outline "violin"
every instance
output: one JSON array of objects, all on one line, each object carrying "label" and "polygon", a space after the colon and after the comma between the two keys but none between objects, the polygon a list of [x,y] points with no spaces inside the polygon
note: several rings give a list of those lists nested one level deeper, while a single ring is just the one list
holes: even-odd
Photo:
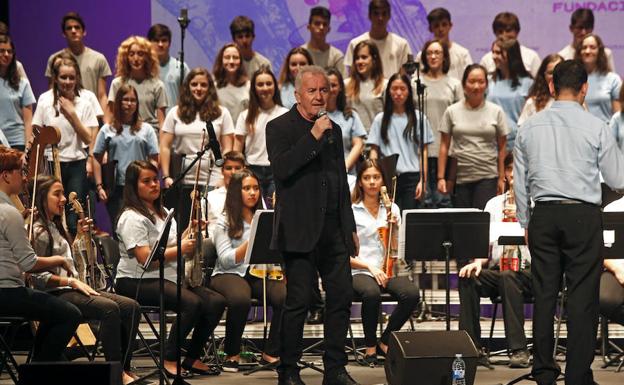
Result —
[{"label": "violin", "polygon": [[[88,224],[88,230],[84,231],[81,225],[79,228],[78,233],[72,245],[72,253],[78,273],[78,279],[96,290],[103,290],[107,288],[106,275],[103,268],[97,262],[97,250],[96,245],[93,239],[93,233],[91,224]],[[78,200],[76,192],[70,192],[69,197],[69,201],[73,209],[77,214],[82,222],[86,222],[86,218],[82,206]]]},{"label": "violin", "polygon": [[388,279],[392,278],[394,275],[394,259],[392,256],[392,250],[396,248],[396,238],[397,234],[393,234],[393,223],[391,222],[392,216],[392,208],[396,191],[396,177],[393,177],[393,190],[392,199],[389,197],[386,186],[381,186],[380,197],[381,202],[386,209],[387,219],[387,226],[379,228],[380,240],[381,238],[384,248],[384,256],[382,269],[386,275]]}]

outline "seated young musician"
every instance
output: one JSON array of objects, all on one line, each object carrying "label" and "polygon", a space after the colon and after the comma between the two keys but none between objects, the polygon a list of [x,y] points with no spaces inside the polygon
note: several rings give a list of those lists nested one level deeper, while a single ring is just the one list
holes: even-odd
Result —
[{"label": "seated young musician", "polygon": [[[221,217],[224,211],[227,189],[233,174],[242,170],[245,168],[245,157],[240,151],[230,151],[223,155],[224,164],[222,165],[223,185],[209,192],[208,193],[208,210],[208,226],[209,238],[214,240],[214,230],[217,224],[217,220]],[[202,200],[202,204],[204,204],[205,200]],[[201,211],[205,211],[204,207]]]},{"label": "seated young musician", "polygon": [[[210,287],[224,296],[227,303],[226,333],[224,350],[226,354],[226,360],[222,367],[224,371],[237,372],[239,368],[241,340],[251,303],[251,298],[263,299],[263,285],[262,274],[256,274],[257,269],[265,269],[271,274],[270,266],[260,265],[251,265],[245,260],[252,219],[256,210],[261,207],[261,193],[258,179],[251,170],[246,169],[232,175],[226,195],[224,215],[220,218],[214,231],[214,238],[218,254],[215,268],[211,278]],[[261,363],[277,364],[280,345],[280,326],[281,314],[286,295],[286,285],[281,277],[268,275],[266,282],[267,302],[272,308],[271,326],[267,342],[264,348]]]},{"label": "seated young musician", "polygon": [[[356,257],[350,257],[353,277],[353,287],[355,295],[362,298],[361,312],[366,348],[365,362],[372,367],[377,363],[377,353],[383,355],[387,352],[390,333],[400,329],[409,318],[419,301],[418,284],[409,278],[404,260],[397,260],[395,255],[389,256],[393,264],[391,278],[383,269],[387,246],[395,249],[398,232],[398,223],[400,216],[399,206],[392,203],[390,216],[380,195],[381,187],[385,184],[381,169],[376,160],[365,160],[358,169],[356,186],[352,194],[352,207],[357,228],[357,232],[360,242],[360,254]],[[390,293],[397,301],[397,305],[391,315],[387,327],[377,342],[376,332],[382,292]],[[392,225],[393,241],[389,246],[384,245],[380,235],[380,229],[386,229]]]},{"label": "seated young musician", "polygon": [[[145,161],[134,161],[127,168],[124,189],[124,201],[116,230],[120,244],[120,252],[121,258],[117,267],[116,288],[117,293],[136,298],[143,306],[159,306],[160,287],[158,265],[155,261],[144,272],[143,267],[165,223],[166,212],[163,208],[158,170],[152,163]],[[193,335],[186,352],[186,357],[182,363],[183,368],[197,374],[218,374],[217,370],[201,362],[202,349],[221,318],[226,303],[221,295],[205,287],[182,288],[180,311],[171,329],[165,350],[164,367],[169,377],[176,374],[176,335],[178,326],[184,339],[193,329]],[[176,223],[173,219],[164,256],[165,260],[164,273],[164,305],[166,310],[175,310],[177,298],[177,268]],[[183,255],[191,254],[195,249],[196,240],[183,233],[181,247]]]},{"label": "seated young musician", "polygon": [[[61,181],[53,176],[40,174],[37,178],[37,190],[34,198],[38,216],[33,229],[34,237],[32,242],[35,252],[42,257],[62,256],[72,268],[71,277],[59,268],[46,272],[33,275],[33,286],[37,289],[45,291],[78,307],[84,318],[99,320],[101,325],[100,334],[104,355],[107,361],[115,361],[122,362],[123,367],[122,380],[125,385],[139,378],[131,372],[131,353],[127,352],[129,344],[135,340],[140,316],[139,304],[132,299],[104,291],[97,291],[86,283],[84,272],[88,272],[87,261],[85,261],[86,251],[73,247],[80,244],[73,242],[61,223],[61,215],[67,202]],[[79,222],[79,233],[89,231],[89,219]],[[77,269],[83,270],[80,274]]]},{"label": "seated young musician", "polygon": [[22,152],[17,150],[0,146],[0,317],[23,317],[30,320],[38,320],[39,324],[35,338],[32,361],[60,361],[66,346],[80,322],[81,314],[76,306],[44,292],[25,287],[24,273],[39,272],[60,266],[69,273],[72,269],[64,257],[58,256],[43,258],[37,257],[30,244],[26,232],[22,215],[9,197],[21,193],[23,184],[22,175]]},{"label": "seated young musician", "polygon": [[[480,297],[501,297],[505,330],[509,350],[511,354],[509,366],[513,368],[526,368],[531,363],[524,328],[524,300],[532,298],[532,289],[530,269],[530,254],[527,246],[499,245],[496,241],[491,248],[491,259],[477,258],[460,269],[459,274],[460,317],[459,328],[466,331],[470,336],[477,347],[481,348],[480,337],[481,333],[479,320],[480,312]],[[490,199],[486,204],[485,211],[490,213],[491,222],[515,222],[515,203],[512,195],[513,187],[513,153],[508,153],[504,160],[505,181],[508,188],[507,192]],[[485,353],[481,354],[480,362],[485,363]]]}]

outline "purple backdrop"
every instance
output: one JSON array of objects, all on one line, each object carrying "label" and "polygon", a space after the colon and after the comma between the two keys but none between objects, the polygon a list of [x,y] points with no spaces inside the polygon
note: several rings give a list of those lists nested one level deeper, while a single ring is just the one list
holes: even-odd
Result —
[{"label": "purple backdrop", "polygon": [[105,55],[113,72],[117,48],[122,41],[130,35],[145,35],[151,23],[151,0],[109,0],[105,1],[59,0],[52,2],[48,0],[30,0],[28,1],[11,1],[9,11],[11,34],[15,42],[18,60],[22,61],[32,85],[33,91],[36,97],[47,89],[47,81],[44,76],[45,68],[49,55],[66,46],[65,40],[61,32],[60,22],[64,14],[72,10],[78,12],[85,21],[87,34],[85,38],[86,45],[92,47]]}]

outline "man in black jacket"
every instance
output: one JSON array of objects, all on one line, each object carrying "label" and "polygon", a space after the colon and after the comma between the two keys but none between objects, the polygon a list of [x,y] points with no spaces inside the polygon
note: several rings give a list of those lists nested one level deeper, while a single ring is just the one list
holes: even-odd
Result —
[{"label": "man in black jacket", "polygon": [[279,384],[298,385],[302,384],[296,362],[300,359],[304,323],[317,269],[320,274],[327,295],[324,326],[324,385],[343,384],[357,384],[346,372],[347,357],[343,344],[348,327],[352,292],[352,282],[349,257],[357,254],[358,243],[347,182],[340,127],[329,120],[324,111],[330,84],[323,69],[316,66],[308,66],[300,69],[295,82],[295,95],[298,103],[287,113],[269,122],[267,126],[267,148],[276,185],[276,200],[272,247],[283,252],[287,282],[287,296],[283,313],[279,375]]}]

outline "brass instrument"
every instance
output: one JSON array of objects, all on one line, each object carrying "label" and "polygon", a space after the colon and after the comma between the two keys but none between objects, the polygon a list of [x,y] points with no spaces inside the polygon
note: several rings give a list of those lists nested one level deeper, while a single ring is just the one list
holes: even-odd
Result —
[{"label": "brass instrument", "polygon": [[503,216],[504,214],[503,222],[517,222],[516,213],[516,206],[514,193],[513,186],[513,182],[509,182],[509,188],[508,193],[503,206]]},{"label": "brass instrument", "polygon": [[[97,262],[97,250],[96,245],[93,239],[92,229],[90,225],[88,231],[83,231],[81,226],[78,226],[78,232],[72,246],[72,253],[78,274],[78,279],[96,290],[101,290],[105,289],[107,285],[106,280],[106,275],[103,269]],[[69,197],[69,201],[73,209],[78,215],[81,220],[85,221],[85,215],[82,206],[78,200],[76,192],[70,192]]]},{"label": "brass instrument", "polygon": [[[198,287],[203,284],[204,276],[203,264],[202,243],[203,236],[201,229],[201,220],[202,216],[200,192],[198,187],[202,160],[200,157],[197,164],[194,186],[191,195],[191,210],[188,227],[186,231],[189,235],[189,239],[196,239],[195,249],[191,258],[185,260],[185,277],[190,288]],[[202,134],[202,142],[200,148],[204,149],[206,136],[205,131]],[[193,226],[193,220],[196,220],[197,225]]]},{"label": "brass instrument", "polygon": [[384,245],[384,257],[382,269],[386,275],[388,279],[392,278],[394,275],[394,259],[392,256],[392,250],[396,249],[397,243],[397,234],[393,233],[393,227],[394,227],[390,221],[392,217],[392,206],[396,192],[396,177],[393,177],[392,184],[393,182],[393,189],[392,200],[388,195],[386,186],[381,186],[380,197],[381,202],[386,209],[387,221],[387,226],[384,228],[380,228],[380,233],[382,241]]}]

